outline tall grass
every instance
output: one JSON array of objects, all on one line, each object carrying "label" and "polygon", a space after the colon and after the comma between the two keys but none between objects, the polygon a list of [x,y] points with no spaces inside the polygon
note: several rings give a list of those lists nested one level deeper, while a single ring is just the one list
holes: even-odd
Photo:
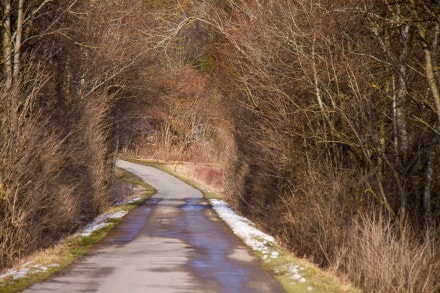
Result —
[{"label": "tall grass", "polygon": [[284,208],[268,208],[265,216],[258,217],[262,223],[268,225],[281,240],[299,254],[311,259],[325,267],[344,275],[356,286],[367,292],[440,292],[440,281],[438,274],[440,267],[438,232],[423,237],[424,233],[414,231],[410,223],[400,226],[388,213],[383,211],[378,204],[374,204],[368,193],[363,192],[362,176],[354,177],[342,169],[335,173],[321,168],[321,172],[307,173],[303,178],[301,187],[285,197]]},{"label": "tall grass", "polygon": [[438,274],[440,267],[438,252],[433,239],[418,239],[415,233],[407,225],[403,229],[398,229],[389,218],[380,215],[376,217],[364,215],[356,220],[347,234],[346,244],[338,248],[339,254],[337,259],[340,267],[349,277],[352,281],[367,292],[440,292],[440,281]]}]

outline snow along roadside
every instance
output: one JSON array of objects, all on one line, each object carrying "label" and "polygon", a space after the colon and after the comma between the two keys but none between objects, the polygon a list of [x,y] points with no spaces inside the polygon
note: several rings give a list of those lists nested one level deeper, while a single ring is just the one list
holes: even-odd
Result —
[{"label": "snow along roadside", "polygon": [[[25,278],[33,274],[49,271],[51,269],[55,267],[59,267],[60,265],[56,263],[51,264],[47,265],[43,265],[39,264],[34,261],[29,261],[23,265],[19,268],[13,268],[8,270],[0,275],[0,288],[5,285],[4,281],[8,279],[17,280]],[[111,224],[110,220],[119,219],[123,218],[129,212],[124,210],[116,210],[116,211],[109,213],[104,214],[97,217],[91,222],[74,234],[72,237],[90,237],[93,232],[98,231],[102,229]],[[143,199],[140,197],[135,197],[133,198],[129,198],[124,201],[118,203],[114,206],[123,206],[129,204],[133,204],[138,202]]]},{"label": "snow along roadside", "polygon": [[[216,199],[209,199],[210,202],[213,208],[223,221],[232,229],[233,233],[245,242],[245,244],[253,250],[261,254],[263,261],[267,262],[271,259],[276,259],[280,256],[280,252],[277,249],[277,244],[274,238],[258,229],[255,226],[251,221],[244,217],[237,215],[226,202]],[[305,283],[307,282],[306,278],[302,275],[304,268],[294,264],[288,264],[282,269],[290,271],[290,278],[295,281],[301,283]],[[311,291],[314,290],[310,285],[306,290]]]}]

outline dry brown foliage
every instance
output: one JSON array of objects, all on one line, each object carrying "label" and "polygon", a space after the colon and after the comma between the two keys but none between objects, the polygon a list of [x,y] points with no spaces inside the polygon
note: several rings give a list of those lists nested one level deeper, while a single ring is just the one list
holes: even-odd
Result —
[{"label": "dry brown foliage", "polygon": [[[439,289],[435,278],[439,257],[434,235],[440,212],[439,175],[439,52],[440,29],[437,6],[430,2],[417,6],[415,1],[403,1],[391,4],[383,1],[271,0],[131,1],[107,1],[77,1],[64,19],[37,21],[29,34],[45,33],[29,42],[27,54],[35,51],[47,77],[42,84],[24,78],[22,89],[4,93],[3,98],[7,102],[2,110],[3,146],[0,184],[5,225],[5,261],[21,254],[26,237],[49,230],[30,223],[39,218],[59,236],[82,222],[75,215],[92,215],[107,204],[106,188],[110,180],[111,152],[115,150],[168,160],[197,161],[213,167],[192,168],[193,175],[213,185],[224,184],[229,198],[243,213],[257,221],[299,254],[308,256],[321,265],[338,269],[366,291],[431,292]],[[59,230],[49,221],[66,213]],[[43,209],[29,210],[37,189],[35,199]],[[52,208],[60,199],[66,205],[59,209]],[[61,2],[51,2],[50,9],[61,7]],[[32,181],[35,173],[41,174],[41,181]],[[17,230],[16,225],[29,228]]]},{"label": "dry brown foliage", "polygon": [[[328,266],[340,261],[337,254],[352,241],[348,235],[362,215],[373,218],[380,214],[398,227],[393,233],[397,240],[401,236],[416,245],[405,232],[408,227],[421,231],[419,235],[432,230],[437,218],[439,194],[433,187],[439,184],[438,177],[432,176],[438,168],[438,141],[435,86],[439,78],[430,81],[425,58],[432,57],[438,61],[439,55],[434,53],[438,37],[438,19],[429,18],[429,12],[420,24],[420,8],[411,7],[411,1],[390,6],[374,1],[300,1],[204,1],[203,12],[189,19],[205,24],[215,37],[210,48],[215,61],[211,75],[224,98],[233,123],[234,153],[229,156],[227,181],[230,198],[243,213],[257,220],[299,253],[311,257],[317,262]],[[434,273],[438,255],[425,252],[418,255],[427,268],[414,268],[415,280],[409,287],[389,274],[390,282],[400,283],[392,290],[432,290],[437,286],[432,278],[423,283],[423,278]],[[425,45],[407,35],[421,30]],[[366,268],[364,278],[375,279],[372,268]],[[352,276],[356,284],[367,289],[373,288],[362,282]],[[394,243],[405,251],[405,239]],[[396,267],[404,258],[394,258]],[[423,31],[433,32],[430,38]],[[415,31],[406,32],[408,25]]]},{"label": "dry brown foliage", "polygon": [[[414,279],[409,285],[398,276],[402,271],[390,272],[382,280],[374,273],[377,263],[365,262],[369,267],[356,269],[350,277],[358,286],[367,290],[432,291],[438,285],[429,276],[434,273],[438,257],[423,248],[430,241],[420,240],[427,230],[432,232],[439,210],[438,176],[434,175],[438,169],[438,126],[435,105],[435,82],[430,82],[426,55],[437,63],[438,23],[428,12],[421,23],[420,14],[429,6],[414,8],[411,1],[389,5],[380,1],[248,1],[197,1],[191,4],[183,1],[169,13],[159,7],[159,24],[149,32],[157,37],[158,51],[167,62],[157,62],[147,81],[154,89],[154,96],[160,98],[154,113],[145,116],[155,119],[157,132],[146,140],[139,149],[127,148],[137,154],[173,160],[180,159],[219,163],[225,171],[225,185],[230,201],[246,215],[257,221],[299,254],[308,256],[324,266],[337,268],[346,273],[344,265],[355,267],[354,260],[357,254],[351,231],[358,231],[361,222],[370,220],[395,242],[384,242],[383,253],[387,254],[386,245],[409,252],[407,246],[418,247],[422,252],[409,258],[419,257],[421,265],[404,271]],[[201,123],[210,125],[210,133],[194,142],[194,126]],[[392,230],[374,220],[379,215],[395,226]],[[394,257],[393,266],[406,265],[403,257]],[[418,241],[405,232],[410,227],[417,231]],[[359,243],[369,243],[366,227]],[[372,253],[375,247],[362,247]],[[429,38],[425,31],[434,33]]]},{"label": "dry brown foliage", "polygon": [[440,268],[440,262],[434,239],[430,238],[420,239],[409,226],[405,226],[403,232],[386,217],[380,216],[373,218],[369,215],[360,217],[348,231],[346,244],[338,248],[339,254],[335,263],[336,268],[345,272],[353,282],[368,292],[439,292],[440,284],[437,273]]},{"label": "dry brown foliage", "polygon": [[[127,35],[123,33],[127,28],[122,21],[128,12],[116,8],[117,1],[102,3],[83,1],[49,1],[40,9],[30,0],[25,8],[28,18],[23,36],[26,41],[21,49],[21,64],[18,76],[22,79],[15,78],[11,87],[3,81],[1,91],[0,118],[0,269],[9,265],[15,260],[41,248],[48,247],[86,223],[114,201],[108,191],[112,182],[113,158],[115,147],[113,121],[113,112],[117,96],[122,94],[125,80],[119,77],[140,59],[138,51],[120,44],[127,44]],[[110,16],[111,20],[105,25],[103,20]]]}]

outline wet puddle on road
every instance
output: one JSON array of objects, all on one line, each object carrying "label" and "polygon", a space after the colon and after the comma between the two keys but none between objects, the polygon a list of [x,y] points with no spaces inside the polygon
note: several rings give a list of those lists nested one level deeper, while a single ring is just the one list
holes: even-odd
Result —
[{"label": "wet puddle on road", "polygon": [[[181,200],[168,200],[167,205],[161,206],[166,201],[161,201],[154,211],[152,220],[159,225],[148,232],[153,237],[173,238],[182,240],[192,248],[189,253],[188,267],[202,284],[204,288],[209,288],[217,292],[269,292],[269,288],[265,289],[268,283],[272,283],[270,278],[259,276],[263,273],[259,263],[229,230],[222,222],[211,220],[218,218],[206,199],[202,198],[186,198],[184,204],[177,205]],[[284,292],[283,288],[271,285],[270,292]]]}]

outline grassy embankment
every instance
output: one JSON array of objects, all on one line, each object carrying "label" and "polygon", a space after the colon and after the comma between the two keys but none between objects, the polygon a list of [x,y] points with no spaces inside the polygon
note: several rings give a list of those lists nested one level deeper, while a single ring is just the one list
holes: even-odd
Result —
[{"label": "grassy embankment", "polygon": [[[41,251],[37,252],[32,255],[21,260],[14,266],[14,270],[19,271],[28,268],[29,272],[26,277],[15,279],[11,276],[0,281],[0,292],[17,292],[33,284],[44,280],[67,267],[75,261],[86,254],[94,245],[104,239],[107,235],[123,218],[121,218],[107,220],[108,225],[103,228],[92,233],[90,236],[86,237],[79,235],[72,235],[61,241],[57,245]],[[117,183],[121,187],[117,190],[121,193],[130,193],[132,194],[122,194],[122,199],[126,200],[138,198],[138,200],[129,203],[111,207],[103,214],[112,214],[118,212],[129,212],[149,199],[156,191],[154,188],[144,182],[138,177],[118,167],[115,172]],[[127,188],[132,191],[127,192]]]}]

